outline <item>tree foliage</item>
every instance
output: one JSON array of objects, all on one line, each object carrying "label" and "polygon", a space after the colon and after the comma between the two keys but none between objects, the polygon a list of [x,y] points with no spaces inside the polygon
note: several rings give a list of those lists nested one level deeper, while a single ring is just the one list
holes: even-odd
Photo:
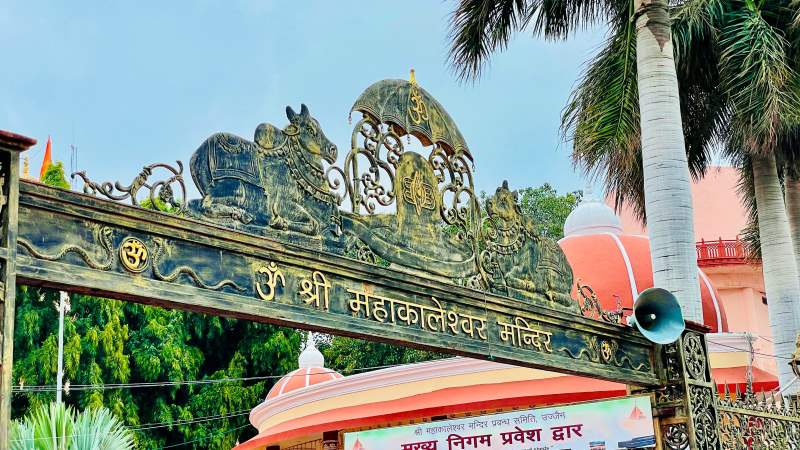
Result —
[{"label": "tree foliage", "polygon": [[49,165],[46,170],[40,181],[45,184],[63,189],[70,189],[70,185],[65,176],[62,161],[57,162]]},{"label": "tree foliage", "polygon": [[582,191],[570,192],[560,195],[548,182],[537,188],[530,187],[519,190],[519,199],[521,211],[523,215],[532,219],[537,228],[539,234],[555,240],[562,238],[564,225],[567,217],[579,203],[582,197]]}]

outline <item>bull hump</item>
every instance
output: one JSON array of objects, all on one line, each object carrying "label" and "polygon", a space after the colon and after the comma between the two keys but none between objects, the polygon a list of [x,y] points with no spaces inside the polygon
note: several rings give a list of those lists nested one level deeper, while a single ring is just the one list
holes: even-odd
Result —
[{"label": "bull hump", "polygon": [[270,149],[274,148],[277,134],[278,134],[278,129],[274,126],[270,124],[266,123],[261,123],[256,129],[254,137],[254,141],[260,146],[266,149]]}]

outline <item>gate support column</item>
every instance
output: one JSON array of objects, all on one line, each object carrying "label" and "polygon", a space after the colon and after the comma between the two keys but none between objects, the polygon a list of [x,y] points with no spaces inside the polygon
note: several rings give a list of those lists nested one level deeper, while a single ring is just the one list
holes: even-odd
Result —
[{"label": "gate support column", "polygon": [[33,139],[0,130],[0,262],[2,266],[0,273],[0,319],[2,326],[0,354],[0,448],[4,449],[9,448],[9,434],[11,410],[12,377],[15,307],[16,285],[16,247],[18,216],[19,188],[19,155],[37,142]]},{"label": "gate support column", "polygon": [[716,408],[717,388],[711,377],[704,327],[695,324],[687,323],[687,329],[675,343],[657,347],[659,374],[664,383],[655,393],[656,402],[655,407],[660,418],[660,437],[664,449],[673,450],[720,450],[718,416]]}]

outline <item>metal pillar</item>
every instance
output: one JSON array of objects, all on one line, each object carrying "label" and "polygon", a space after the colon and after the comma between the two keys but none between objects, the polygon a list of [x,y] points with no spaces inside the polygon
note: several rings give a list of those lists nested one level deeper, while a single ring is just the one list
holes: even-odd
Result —
[{"label": "metal pillar", "polygon": [[721,448],[719,434],[719,424],[716,406],[717,389],[711,375],[705,336],[706,328],[700,325],[687,323],[687,330],[675,343],[658,347],[658,362],[659,374],[663,381],[661,388],[654,392],[656,412],[660,419],[659,437],[663,448],[669,450],[717,450]]},{"label": "metal pillar", "polygon": [[0,305],[0,320],[2,324],[0,368],[0,448],[5,449],[9,447],[8,436],[10,427],[14,329],[16,286],[16,245],[18,218],[19,190],[19,154],[34,145],[37,141],[27,137],[0,130],[0,262],[2,266],[0,273],[0,285],[2,305]]}]

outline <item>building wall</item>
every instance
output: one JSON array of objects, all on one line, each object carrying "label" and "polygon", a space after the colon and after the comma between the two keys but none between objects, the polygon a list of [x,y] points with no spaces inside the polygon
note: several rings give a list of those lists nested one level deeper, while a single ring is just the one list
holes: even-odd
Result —
[{"label": "building wall", "polygon": [[[692,183],[693,206],[695,218],[695,232],[696,240],[736,239],[746,224],[746,216],[744,208],[737,194],[737,187],[739,179],[738,171],[730,167],[715,167],[710,169],[704,178]],[[621,220],[624,232],[628,234],[646,234],[646,229],[637,221],[629,208],[624,207],[617,212]],[[613,207],[613,199],[607,199],[606,203]]]},{"label": "building wall", "polygon": [[[768,305],[763,303],[764,287],[761,264],[733,264],[704,267],[703,269],[719,293],[719,300],[724,304],[730,332],[749,333],[756,337],[753,343],[753,352],[758,353],[754,357],[754,366],[772,373],[776,373],[776,364],[775,359],[764,355],[771,355],[773,351],[768,311]],[[746,365],[750,353],[731,351],[714,355],[718,367],[728,367],[736,365]],[[733,364],[735,359],[738,364]]]}]

